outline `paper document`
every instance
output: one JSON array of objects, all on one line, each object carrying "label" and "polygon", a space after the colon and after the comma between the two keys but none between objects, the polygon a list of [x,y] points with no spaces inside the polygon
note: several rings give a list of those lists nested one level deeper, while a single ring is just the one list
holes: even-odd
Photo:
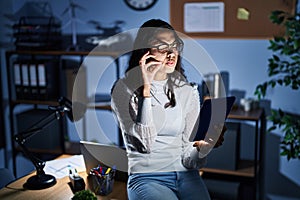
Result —
[{"label": "paper document", "polygon": [[69,176],[69,169],[74,169],[74,168],[79,172],[85,171],[85,165],[83,155],[76,155],[66,158],[59,159],[48,161],[46,163],[44,170],[46,174],[49,174],[54,176],[57,178],[62,178],[66,176]]},{"label": "paper document", "polygon": [[210,2],[206,3],[188,3],[184,4],[184,31],[187,32],[224,32],[224,3],[222,2]]}]

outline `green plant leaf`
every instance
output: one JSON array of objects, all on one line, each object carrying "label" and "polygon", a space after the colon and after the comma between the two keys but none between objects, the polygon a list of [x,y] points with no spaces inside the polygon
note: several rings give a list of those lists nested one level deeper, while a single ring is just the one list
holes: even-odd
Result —
[{"label": "green plant leaf", "polygon": [[273,59],[278,62],[279,60],[280,62],[280,59],[277,55],[273,55]]},{"label": "green plant leaf", "polygon": [[281,24],[284,20],[284,16],[281,15],[285,13],[283,11],[275,10],[277,11],[272,11],[270,17],[269,17],[272,22],[276,24]]},{"label": "green plant leaf", "polygon": [[299,82],[297,81],[293,81],[292,86],[293,91],[294,90],[298,90],[299,88]]},{"label": "green plant leaf", "polygon": [[273,89],[276,85],[276,81],[274,80],[270,80],[269,82],[269,86],[270,84]]},{"label": "green plant leaf", "polygon": [[82,190],[77,192],[76,192],[72,198],[72,200],[97,200],[97,197],[96,196],[92,191],[88,190]]},{"label": "green plant leaf", "polygon": [[276,129],[276,126],[270,126],[272,127],[268,128],[268,132],[271,132]]},{"label": "green plant leaf", "polygon": [[[278,86],[290,87],[294,90],[299,90],[300,86],[300,17],[300,13],[293,15],[284,11],[278,10],[271,11],[270,18],[271,22],[285,28],[285,35],[281,37],[275,37],[269,41],[268,49],[272,51],[273,53],[272,57],[268,59],[267,71],[268,75],[271,79],[257,85],[254,93],[259,99],[266,95],[268,88],[274,88]],[[268,133],[277,129],[283,133],[283,137],[281,143],[281,151],[280,155],[285,156],[288,160],[297,158],[300,159],[300,119],[297,120],[293,117],[279,108],[278,110],[272,110],[270,115],[266,118],[272,122],[272,126],[268,128]]]},{"label": "green plant leaf", "polygon": [[278,113],[281,118],[282,117],[284,116],[284,113],[280,107],[278,110]]},{"label": "green plant leaf", "polygon": [[285,76],[284,79],[285,86],[286,86],[290,85],[291,81],[291,77],[289,76]]}]

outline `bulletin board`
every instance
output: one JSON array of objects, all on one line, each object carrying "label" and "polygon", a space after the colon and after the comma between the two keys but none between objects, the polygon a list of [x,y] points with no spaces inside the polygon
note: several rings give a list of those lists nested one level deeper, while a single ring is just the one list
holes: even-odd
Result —
[{"label": "bulletin board", "polygon": [[[203,0],[170,0],[170,23],[176,30],[190,37],[197,38],[238,38],[269,39],[275,36],[279,36],[284,34],[284,28],[274,24],[270,21],[269,16],[273,10],[283,10],[291,13],[295,13],[296,5],[296,0],[220,0],[213,1]],[[215,30],[206,29],[198,31],[198,29],[193,30],[193,26],[196,25],[198,19],[201,20],[195,11],[192,17],[188,15],[189,11],[193,9],[193,5],[211,4],[216,2],[218,6],[223,4],[223,15],[221,20],[223,20],[223,29],[219,30]],[[214,24],[212,18],[208,18],[209,14],[215,15],[212,12],[211,13],[203,15],[202,19],[206,17],[210,20],[213,26]],[[217,16],[222,14],[217,11]],[[208,20],[204,20],[205,24]],[[207,8],[206,11],[210,12]]]}]

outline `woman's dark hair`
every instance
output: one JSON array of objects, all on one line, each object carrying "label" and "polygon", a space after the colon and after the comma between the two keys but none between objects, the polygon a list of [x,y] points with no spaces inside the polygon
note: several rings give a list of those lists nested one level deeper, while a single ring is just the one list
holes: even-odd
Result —
[{"label": "woman's dark hair", "polygon": [[[133,88],[138,88],[134,92],[138,98],[142,96],[143,86],[142,73],[139,67],[139,62],[142,57],[146,52],[150,50],[150,45],[151,41],[155,40],[157,34],[163,32],[170,31],[174,34],[175,40],[181,42],[183,45],[183,41],[181,40],[172,26],[166,22],[159,19],[151,19],[143,24],[138,31],[135,41],[134,40],[133,50],[131,54],[126,72],[126,78],[128,84],[133,86]],[[177,86],[180,81],[185,81],[186,77],[184,73],[184,69],[182,67],[182,63],[181,52],[179,52],[178,59],[175,69],[173,73],[168,74],[168,79],[166,88],[165,92],[170,102],[165,105],[165,107],[170,107],[168,106],[175,107],[176,103],[174,92],[174,87]],[[131,82],[134,80],[135,83]]]}]

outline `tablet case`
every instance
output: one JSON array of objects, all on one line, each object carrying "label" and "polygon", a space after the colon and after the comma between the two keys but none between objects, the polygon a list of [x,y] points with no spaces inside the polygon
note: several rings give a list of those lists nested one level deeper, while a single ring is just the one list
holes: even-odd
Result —
[{"label": "tablet case", "polygon": [[205,138],[206,134],[207,133],[210,126],[213,127],[214,125],[223,124],[228,116],[233,105],[235,101],[235,97],[233,96],[228,96],[230,97],[226,97],[211,99],[206,99],[202,105],[200,111],[199,118],[197,121],[196,127],[198,127],[197,131],[193,134],[191,135],[190,140],[191,141],[197,141],[202,140]]}]

